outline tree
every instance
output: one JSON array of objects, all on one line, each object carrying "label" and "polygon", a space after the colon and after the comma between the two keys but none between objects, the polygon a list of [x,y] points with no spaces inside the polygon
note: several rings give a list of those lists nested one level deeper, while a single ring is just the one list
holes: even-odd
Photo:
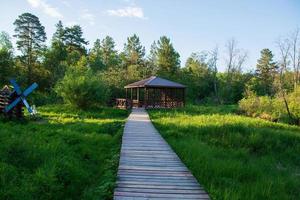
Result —
[{"label": "tree", "polygon": [[146,76],[145,69],[146,69],[145,56],[145,48],[141,43],[139,37],[135,34],[132,36],[127,38],[127,43],[124,44],[124,51],[120,54],[120,58],[122,62],[121,65],[126,71],[126,75],[125,79],[128,81],[135,81]]},{"label": "tree", "polygon": [[291,60],[292,68],[293,68],[294,90],[296,90],[298,85],[299,83],[300,85],[300,54],[299,37],[299,28],[297,28],[291,36],[289,40],[290,45],[291,47],[289,52],[289,56]]},{"label": "tree", "polygon": [[148,57],[147,58],[147,66],[146,64],[147,70],[147,74],[152,75],[158,74],[157,73],[158,69],[157,54],[157,44],[155,40],[151,45],[150,49],[150,53]]},{"label": "tree", "polygon": [[291,44],[288,39],[279,39],[277,42],[278,48],[279,46],[280,56],[279,78],[278,87],[279,93],[283,100],[286,110],[291,121],[294,122],[295,120],[293,113],[291,111],[288,100],[286,96],[287,94],[286,90],[284,86],[285,85],[284,81],[285,79],[285,75],[287,71],[289,63],[289,58],[288,60],[290,50],[291,48]]},{"label": "tree", "polygon": [[0,49],[5,49],[11,51],[13,50],[13,46],[11,41],[10,41],[11,39],[8,33],[7,33],[3,31],[1,32],[0,33]]},{"label": "tree", "polygon": [[0,87],[5,84],[8,84],[9,79],[14,75],[14,67],[12,46],[9,35],[7,33],[1,32],[0,35],[0,78]]},{"label": "tree", "polygon": [[90,52],[89,53],[89,58],[88,56],[89,62],[89,66],[94,72],[105,69],[105,66],[102,59],[101,54],[101,43],[100,39],[97,39],[94,43],[94,45]]},{"label": "tree", "polygon": [[174,49],[173,45],[170,41],[170,39],[165,36],[162,36],[158,42],[157,53],[157,59],[158,75],[168,78],[174,76],[178,71],[180,67],[180,56],[178,52]]},{"label": "tree", "polygon": [[144,61],[145,51],[145,47],[143,46],[142,45],[139,38],[135,33],[133,36],[127,38],[127,43],[124,44],[124,51],[126,66],[133,65],[142,65]]},{"label": "tree", "polygon": [[66,60],[67,56],[67,52],[64,45],[59,41],[53,41],[51,47],[46,50],[44,54],[44,58],[43,65],[46,69],[50,71],[51,74],[49,82],[50,83],[49,87],[53,87],[56,83],[56,82],[64,77],[67,66]]},{"label": "tree", "polygon": [[18,17],[13,24],[17,27],[15,27],[15,33],[17,33],[13,36],[17,38],[17,47],[22,53],[21,60],[26,67],[27,71],[27,82],[31,84],[33,76],[33,72],[35,65],[35,63],[42,49],[44,43],[46,39],[46,34],[44,28],[41,24],[39,20],[39,18],[32,14],[28,13],[24,13]]},{"label": "tree", "polygon": [[226,62],[227,62],[226,75],[226,84],[224,93],[225,91],[226,96],[223,96],[226,98],[225,102],[229,103],[233,102],[233,96],[235,96],[232,89],[234,80],[235,78],[239,79],[242,72],[242,67],[247,57],[247,53],[242,50],[237,48],[237,41],[234,39],[229,39],[225,46],[227,55]]},{"label": "tree", "polygon": [[118,53],[115,49],[115,44],[114,40],[110,36],[106,36],[101,42],[99,38],[96,40],[93,47],[90,52],[89,56],[89,60],[90,66],[94,71],[112,69],[110,68],[116,69],[116,68],[119,64],[120,63]]},{"label": "tree", "polygon": [[101,53],[103,60],[103,61],[106,66],[106,68],[114,68],[119,65],[119,61],[120,63],[117,50],[115,48],[115,42],[112,37],[108,36],[107,36],[102,40],[101,45]]},{"label": "tree", "polygon": [[96,74],[85,66],[81,66],[81,63],[80,63],[67,71],[63,79],[56,84],[55,90],[63,99],[65,103],[68,103],[76,107],[85,109],[89,108],[93,108],[97,106],[102,106],[106,105],[110,95],[110,91],[107,84],[101,76]]},{"label": "tree", "polygon": [[63,41],[67,48],[68,52],[71,52],[75,50],[80,52],[82,56],[86,54],[86,50],[85,45],[89,44],[88,43],[83,37],[83,35],[82,28],[78,25],[73,25],[75,26],[67,27],[65,28],[63,32],[63,38],[62,36]]},{"label": "tree", "polygon": [[56,29],[55,33],[54,33],[52,38],[52,42],[59,42],[63,43],[64,41],[65,30],[63,25],[62,22],[63,21],[59,21],[56,25]]},{"label": "tree", "polygon": [[273,61],[273,56],[272,52],[268,49],[263,49],[261,52],[261,57],[258,61],[256,68],[256,73],[258,78],[259,84],[260,87],[262,91],[256,91],[261,95],[267,95],[271,96],[275,94],[274,93],[273,84],[277,68],[276,64]]},{"label": "tree", "polygon": [[179,77],[183,78],[182,79],[181,82],[182,82],[189,87],[187,87],[188,93],[188,98],[192,100],[193,101],[198,101],[203,99],[211,94],[213,90],[212,74],[208,63],[209,61],[207,52],[203,52],[199,53],[192,53],[190,57],[187,60],[185,66],[182,71],[183,71],[183,75]]},{"label": "tree", "polygon": [[214,94],[218,104],[222,103],[221,102],[219,97],[218,84],[218,80],[217,76],[218,72],[217,64],[218,58],[218,47],[217,47],[210,52],[209,53],[210,57],[208,63],[208,65],[210,69],[212,72],[213,82],[214,90]]},{"label": "tree", "polygon": [[1,32],[0,35],[0,78],[0,87],[5,84],[8,84],[9,79],[14,75],[13,50],[12,44],[10,40],[10,36],[5,32]]},{"label": "tree", "polygon": [[106,67],[106,69],[111,68],[112,68],[116,67],[119,63],[118,54],[115,48],[115,43],[112,37],[108,36],[107,36],[101,41],[100,50],[100,54],[102,58],[103,62]]}]

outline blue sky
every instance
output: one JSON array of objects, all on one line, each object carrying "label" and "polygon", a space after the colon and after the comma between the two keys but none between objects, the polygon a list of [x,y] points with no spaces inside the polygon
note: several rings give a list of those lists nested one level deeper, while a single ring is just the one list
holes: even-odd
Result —
[{"label": "blue sky", "polygon": [[224,46],[227,40],[234,37],[238,42],[239,47],[248,51],[248,60],[245,66],[247,70],[253,69],[260,54],[260,50],[264,48],[270,48],[276,55],[277,51],[275,41],[281,36],[285,36],[300,26],[300,0],[294,0],[182,0],[85,0],[2,0],[0,11],[0,31],[6,31],[12,36],[14,32],[13,23],[17,16],[25,12],[30,12],[36,15],[40,18],[41,23],[45,26],[48,38],[51,38],[55,29],[54,25],[61,19],[65,25],[79,24],[83,27],[84,35],[92,45],[96,38],[101,39],[107,35],[112,36],[115,40],[118,50],[122,50],[127,37],[134,33],[138,34],[143,45],[149,50],[150,45],[154,40],[158,40],[160,36],[165,35],[171,38],[175,48],[181,54],[181,62],[183,66],[187,57],[193,52],[199,52],[205,50],[211,50],[218,44],[220,53],[219,67],[221,71],[224,69]]}]

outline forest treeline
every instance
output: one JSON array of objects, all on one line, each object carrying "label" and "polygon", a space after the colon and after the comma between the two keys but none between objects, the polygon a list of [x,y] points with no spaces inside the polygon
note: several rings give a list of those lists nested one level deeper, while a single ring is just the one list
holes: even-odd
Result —
[{"label": "forest treeline", "polygon": [[[22,13],[14,22],[15,29],[16,49],[12,46],[11,37],[5,32],[0,33],[0,85],[8,84],[11,77],[15,77],[24,86],[34,82],[39,83],[39,91],[36,95],[35,102],[39,104],[54,102],[61,97],[67,102],[75,104],[80,107],[86,107],[97,103],[106,104],[112,104],[117,97],[124,97],[124,85],[134,81],[154,75],[180,82],[187,85],[187,100],[192,103],[206,103],[229,104],[236,103],[243,99],[243,109],[250,115],[256,115],[248,109],[254,109],[261,102],[259,97],[264,96],[270,99],[268,106],[273,99],[280,99],[283,110],[290,118],[297,118],[300,111],[296,111],[298,103],[288,96],[294,95],[299,101],[300,65],[299,31],[298,29],[285,38],[278,39],[277,44],[279,52],[278,60],[274,60],[274,53],[269,48],[261,49],[261,56],[254,71],[250,72],[243,70],[248,53],[239,47],[237,41],[233,39],[228,40],[225,46],[225,54],[221,56],[226,59],[224,72],[218,71],[221,57],[218,48],[209,51],[193,52],[184,64],[180,63],[180,56],[167,36],[162,36],[152,44],[148,54],[137,34],[128,37],[121,52],[116,50],[114,39],[109,36],[94,41],[91,49],[86,48],[89,43],[83,36],[83,30],[79,25],[65,26],[60,20],[56,25],[56,32],[47,40],[51,40],[50,45],[46,46],[47,37],[44,26],[40,22],[38,17],[30,13]],[[291,108],[290,104],[295,104],[296,108]]]}]

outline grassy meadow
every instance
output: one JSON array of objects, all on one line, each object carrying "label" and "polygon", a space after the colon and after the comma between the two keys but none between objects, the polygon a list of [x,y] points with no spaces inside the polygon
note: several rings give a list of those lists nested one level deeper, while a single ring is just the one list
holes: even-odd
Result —
[{"label": "grassy meadow", "polygon": [[5,121],[0,121],[0,199],[7,200],[21,199],[25,200],[34,199],[111,199],[118,165],[120,144],[121,144],[121,135],[125,118],[129,115],[127,111],[108,108],[96,109],[92,111],[80,111],[66,106],[58,105],[51,105],[38,108],[40,115],[40,120],[29,120],[21,122]]},{"label": "grassy meadow", "polygon": [[237,110],[236,106],[188,106],[185,108],[170,110],[150,110],[150,116],[158,130],[209,193],[212,199],[223,199],[234,200],[241,199],[245,200],[272,199],[284,200],[285,199],[300,199],[300,127],[293,126],[285,124],[271,122],[260,119],[251,118],[235,114]]}]

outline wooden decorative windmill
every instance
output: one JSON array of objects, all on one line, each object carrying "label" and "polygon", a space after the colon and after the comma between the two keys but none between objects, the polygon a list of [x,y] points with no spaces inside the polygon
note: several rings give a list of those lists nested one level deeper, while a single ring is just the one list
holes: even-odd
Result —
[{"label": "wooden decorative windmill", "polygon": [[9,81],[13,87],[13,90],[12,88],[8,86],[4,86],[4,87],[0,92],[0,112],[1,112],[6,116],[11,117],[22,118],[23,116],[23,106],[24,104],[30,114],[34,114],[33,110],[32,109],[26,99],[27,96],[35,90],[38,86],[35,82],[29,87],[22,92],[22,90],[14,79],[13,79]]}]

